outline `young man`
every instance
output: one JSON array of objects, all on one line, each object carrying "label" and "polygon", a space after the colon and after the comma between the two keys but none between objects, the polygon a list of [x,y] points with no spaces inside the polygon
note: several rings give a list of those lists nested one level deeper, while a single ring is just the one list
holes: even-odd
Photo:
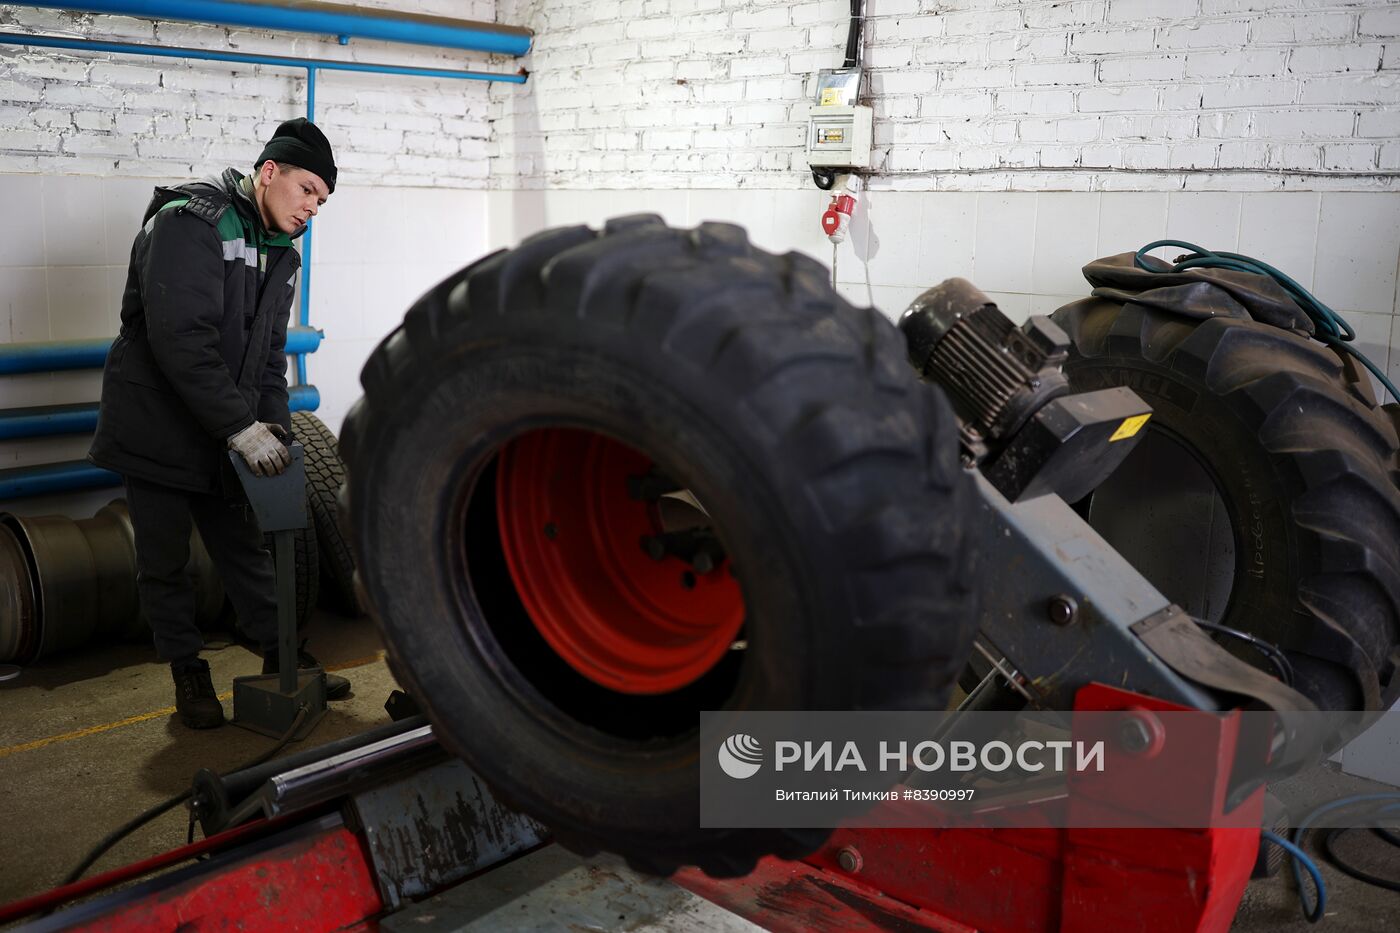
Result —
[{"label": "young man", "polygon": [[[198,656],[204,641],[196,625],[193,583],[185,573],[192,521],[197,526],[238,614],[240,626],[264,653],[263,673],[276,671],[277,614],[273,562],[225,453],[234,449],[257,475],[281,474],[290,460],[283,442],[290,428],[284,345],[300,259],[292,243],[334,190],[337,172],[328,140],[315,125],[301,118],[281,123],[248,177],[229,167],[221,175],[172,188],[157,188],[134,243],[122,302],[121,328],[106,361],[98,425],[89,460],[123,475],[135,538],[140,601],[153,629],[158,656],[172,665],[178,715],[189,728],[213,728],[225,721],[206,662]],[[351,686],[343,677],[327,675],[328,696],[345,697]],[[315,660],[302,651],[300,667],[315,666]]]}]

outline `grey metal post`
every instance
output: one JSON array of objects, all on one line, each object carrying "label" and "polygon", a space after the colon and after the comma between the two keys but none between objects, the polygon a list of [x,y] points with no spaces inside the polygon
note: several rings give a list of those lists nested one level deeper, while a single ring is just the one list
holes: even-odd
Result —
[{"label": "grey metal post", "polygon": [[279,689],[286,694],[293,694],[297,688],[296,620],[296,582],[294,554],[294,530],[278,530],[274,534],[278,612],[278,657]]},{"label": "grey metal post", "polygon": [[325,713],[325,674],[320,668],[298,671],[296,643],[297,633],[295,531],[307,527],[304,448],[293,439],[287,446],[291,461],[282,474],[255,477],[237,452],[230,451],[230,457],[263,532],[272,535],[273,541],[278,610],[277,673],[234,678],[234,724],[274,737],[285,734],[303,708],[307,711],[296,737],[304,737]]}]

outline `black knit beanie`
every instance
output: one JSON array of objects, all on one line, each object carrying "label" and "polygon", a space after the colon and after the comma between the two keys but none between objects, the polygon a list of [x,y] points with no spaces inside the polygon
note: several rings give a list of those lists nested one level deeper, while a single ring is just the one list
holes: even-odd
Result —
[{"label": "black knit beanie", "polygon": [[329,141],[318,127],[306,119],[299,117],[281,123],[255,163],[255,170],[259,168],[269,159],[281,163],[287,163],[311,171],[322,179],[331,193],[335,191],[337,171]]}]

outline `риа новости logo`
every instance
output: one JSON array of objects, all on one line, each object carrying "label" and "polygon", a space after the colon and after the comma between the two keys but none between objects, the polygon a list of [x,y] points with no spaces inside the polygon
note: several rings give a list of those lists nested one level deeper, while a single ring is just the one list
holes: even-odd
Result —
[{"label": "\u0440\u0438\u0430 \u043d\u043e\u0432\u043e\u0441\u0442\u0438 logo", "polygon": [[742,779],[750,777],[758,771],[762,764],[763,752],[761,744],[752,736],[745,734],[733,734],[721,746],[718,752],[718,759],[722,770],[731,778]]}]

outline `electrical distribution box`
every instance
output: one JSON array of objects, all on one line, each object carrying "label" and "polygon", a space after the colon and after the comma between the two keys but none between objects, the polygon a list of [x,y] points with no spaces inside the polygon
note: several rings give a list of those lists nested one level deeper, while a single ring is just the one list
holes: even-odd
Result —
[{"label": "electrical distribution box", "polygon": [[809,165],[813,167],[850,168],[868,168],[870,164],[873,117],[872,108],[858,104],[862,75],[860,68],[824,69],[819,73],[816,92],[810,112],[807,145]]}]

